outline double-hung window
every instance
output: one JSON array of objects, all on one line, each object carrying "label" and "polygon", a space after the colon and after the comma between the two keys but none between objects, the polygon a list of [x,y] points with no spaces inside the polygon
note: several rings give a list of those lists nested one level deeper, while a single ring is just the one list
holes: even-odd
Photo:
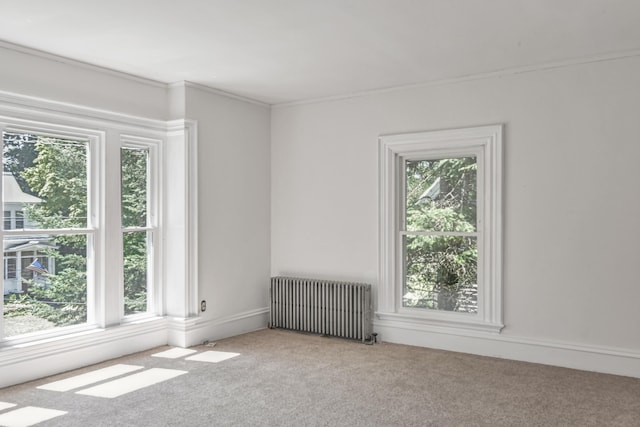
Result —
[{"label": "double-hung window", "polygon": [[381,180],[381,266],[378,314],[379,319],[408,320],[415,323],[497,332],[502,328],[501,301],[501,126],[486,126],[473,128],[383,136],[380,140]]},{"label": "double-hung window", "polygon": [[160,292],[154,286],[154,277],[158,275],[154,242],[158,239],[157,190],[157,180],[159,141],[142,138],[127,137],[123,140],[120,152],[121,170],[121,209],[123,280],[123,307],[125,316],[154,311],[154,295]]},{"label": "double-hung window", "polygon": [[[91,301],[95,287],[94,275],[96,226],[94,222],[96,205],[89,195],[98,188],[89,171],[97,169],[95,154],[100,137],[94,133],[38,123],[23,125],[9,124],[2,129],[3,158],[2,199],[5,220],[3,226],[3,245],[5,261],[3,323],[2,336],[7,337],[51,330],[59,327],[95,323],[95,305]],[[8,222],[6,212],[14,212]]]},{"label": "double-hung window", "polygon": [[84,329],[110,326],[145,316],[162,315],[160,257],[159,177],[160,159],[164,131],[126,124],[61,116],[61,123],[45,120],[59,117],[43,113],[44,120],[0,116],[0,129],[3,151],[2,199],[4,217],[2,231],[4,272],[3,276],[0,327],[0,341],[20,342],[52,335],[62,335]]}]

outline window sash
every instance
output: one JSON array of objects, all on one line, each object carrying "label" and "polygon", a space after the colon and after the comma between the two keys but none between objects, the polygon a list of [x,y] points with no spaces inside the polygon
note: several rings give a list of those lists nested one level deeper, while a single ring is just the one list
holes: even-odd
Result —
[{"label": "window sash", "polygon": [[[128,233],[146,232],[146,242],[146,311],[126,314],[125,283],[124,270],[120,290],[120,304],[121,317],[126,321],[157,314],[161,312],[158,302],[161,294],[158,286],[159,266],[158,234],[158,203],[159,195],[158,188],[160,184],[158,178],[160,147],[160,140],[130,136],[125,136],[121,138],[120,150],[120,164],[122,169],[122,151],[127,149],[138,150],[143,150],[147,152],[146,172],[146,226],[126,226],[122,225],[124,214],[120,204],[121,235],[122,241],[120,259],[124,261],[124,236]],[[120,185],[120,203],[122,203],[122,193],[123,183],[121,174]]]}]

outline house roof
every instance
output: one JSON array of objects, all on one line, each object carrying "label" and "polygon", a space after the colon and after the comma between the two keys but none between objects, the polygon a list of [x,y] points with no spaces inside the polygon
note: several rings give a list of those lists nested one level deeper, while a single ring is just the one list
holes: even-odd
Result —
[{"label": "house roof", "polygon": [[33,203],[39,203],[43,200],[30,194],[23,192],[14,176],[8,172],[3,172],[3,203],[22,203],[26,204]]},{"label": "house roof", "polygon": [[[14,241],[5,241],[4,246],[4,253],[8,252],[29,251],[47,249],[56,249],[59,247],[49,241],[49,237],[42,237],[37,240],[28,240],[22,239]],[[27,239],[31,238],[32,239],[36,236],[32,237],[27,236]]]}]

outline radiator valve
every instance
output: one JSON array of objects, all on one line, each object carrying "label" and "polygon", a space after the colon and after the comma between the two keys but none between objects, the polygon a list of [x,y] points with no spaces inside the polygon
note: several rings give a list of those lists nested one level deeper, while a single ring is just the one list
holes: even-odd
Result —
[{"label": "radiator valve", "polygon": [[377,333],[373,332],[369,338],[369,340],[365,344],[372,345],[375,343],[377,343]]}]

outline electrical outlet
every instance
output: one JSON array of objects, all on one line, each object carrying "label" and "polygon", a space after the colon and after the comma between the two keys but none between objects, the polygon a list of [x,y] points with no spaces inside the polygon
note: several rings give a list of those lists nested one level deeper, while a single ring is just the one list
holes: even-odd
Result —
[{"label": "electrical outlet", "polygon": [[201,307],[201,312],[205,312],[206,310],[206,300],[202,300],[201,302],[200,309]]}]

